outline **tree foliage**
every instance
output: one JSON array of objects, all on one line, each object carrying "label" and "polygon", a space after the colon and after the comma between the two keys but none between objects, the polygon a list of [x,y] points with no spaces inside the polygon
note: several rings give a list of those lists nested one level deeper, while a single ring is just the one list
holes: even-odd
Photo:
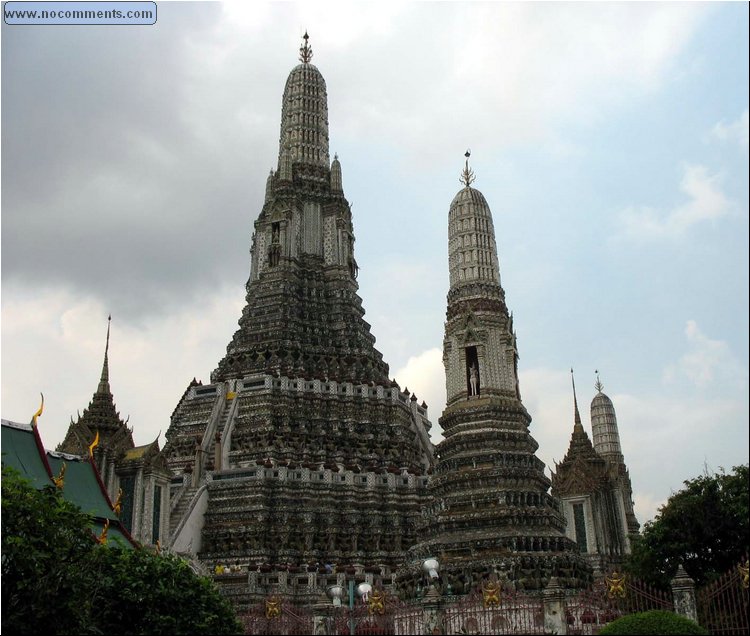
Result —
[{"label": "tree foliage", "polygon": [[97,545],[89,528],[90,518],[63,498],[53,485],[38,491],[15,472],[3,467],[2,487],[2,630],[17,634],[96,634],[107,633],[130,634],[224,634],[241,633],[241,628],[228,601],[221,596],[210,579],[197,576],[183,560],[171,555],[159,555],[147,549],[132,549],[119,545]]},{"label": "tree foliage", "polygon": [[38,491],[14,471],[3,466],[2,473],[2,628],[9,633],[75,633],[87,620],[89,612],[86,583],[79,575],[79,564],[85,562],[93,547],[93,536],[89,528],[90,519],[75,506],[61,497],[53,485]]},{"label": "tree foliage", "polygon": [[654,520],[646,523],[641,534],[633,538],[632,554],[624,566],[627,572],[663,589],[667,590],[680,562],[697,585],[702,585],[719,577],[748,553],[750,530],[749,492],[750,488],[748,465],[736,466],[728,474],[723,468],[714,474],[705,474],[684,482],[685,487],[672,495],[660,509]]}]

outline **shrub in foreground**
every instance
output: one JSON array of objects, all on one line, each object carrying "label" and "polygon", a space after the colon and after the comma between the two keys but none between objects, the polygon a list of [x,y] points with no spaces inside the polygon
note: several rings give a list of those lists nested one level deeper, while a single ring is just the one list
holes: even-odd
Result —
[{"label": "shrub in foreground", "polygon": [[598,632],[602,635],[706,635],[710,633],[693,621],[671,612],[660,610],[645,611],[624,616],[612,622]]}]

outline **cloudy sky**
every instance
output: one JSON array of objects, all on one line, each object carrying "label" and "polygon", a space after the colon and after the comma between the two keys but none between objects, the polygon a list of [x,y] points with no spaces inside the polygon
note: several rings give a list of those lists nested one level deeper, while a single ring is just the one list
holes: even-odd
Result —
[{"label": "cloudy sky", "polygon": [[2,26],[2,417],[28,422],[44,392],[43,439],[51,448],[63,439],[69,420],[91,400],[101,369],[108,314],[113,314],[109,372],[117,406],[133,427],[136,443],[145,443],[168,430],[170,414],[193,376],[207,382],[237,326],[249,270],[249,246],[269,168],[276,167],[282,91],[305,29],[328,87],[331,148],[342,160],[345,195],[353,204],[360,291],[378,345],[397,380],[427,402],[436,425],[446,399],[441,356],[447,282],[447,216],[466,150],[494,217],[502,280],[518,333],[522,398],[533,419],[530,429],[548,466],[565,455],[574,422],[569,368],[574,366],[584,424],[589,429],[596,368],[617,410],[622,446],[633,482],[637,516],[645,522],[685,479],[748,460],[748,3],[397,3],[305,3],[159,3],[157,25],[124,27]]}]

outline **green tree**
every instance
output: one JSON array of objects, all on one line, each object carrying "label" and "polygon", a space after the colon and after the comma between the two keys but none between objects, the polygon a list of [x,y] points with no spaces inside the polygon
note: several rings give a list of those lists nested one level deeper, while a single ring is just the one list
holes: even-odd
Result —
[{"label": "green tree", "polygon": [[631,554],[624,567],[627,572],[663,589],[667,590],[680,562],[698,586],[716,579],[747,555],[750,542],[750,514],[749,507],[750,477],[747,465],[735,466],[729,474],[722,468],[715,474],[706,474],[684,481],[685,488],[672,495],[660,509],[654,520],[646,523],[640,535],[634,537]]},{"label": "green tree", "polygon": [[148,549],[132,549],[119,545],[97,545],[89,528],[90,518],[65,500],[53,485],[38,491],[15,472],[2,467],[2,629],[8,633],[21,634],[117,633],[122,634],[234,634],[242,631],[230,604],[218,591],[210,579],[196,575],[184,561],[172,555],[159,555]]},{"label": "green tree", "polygon": [[89,529],[90,519],[75,506],[61,497],[54,485],[38,490],[11,468],[2,467],[2,632],[23,634],[51,633],[75,633],[88,622],[89,608],[87,581],[80,576],[79,568],[87,559],[93,548],[93,535]]}]

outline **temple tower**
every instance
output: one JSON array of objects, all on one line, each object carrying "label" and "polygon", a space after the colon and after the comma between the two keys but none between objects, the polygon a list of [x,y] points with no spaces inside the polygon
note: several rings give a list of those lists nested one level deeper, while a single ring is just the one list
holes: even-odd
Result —
[{"label": "temple tower", "polygon": [[120,521],[136,540],[146,544],[166,543],[169,538],[169,483],[172,475],[159,448],[158,439],[144,446],[135,446],[131,430],[122,419],[116,408],[110,386],[108,352],[109,348],[111,315],[108,320],[104,358],[99,383],[88,406],[75,422],[71,419],[64,441],[58,445],[57,452],[74,455],[93,460],[110,499],[121,503]]},{"label": "temple tower", "polygon": [[632,534],[638,533],[640,525],[635,516],[632,498],[632,487],[628,471],[621,449],[617,420],[615,409],[611,400],[603,391],[603,385],[600,380],[597,371],[597,379],[595,385],[597,392],[591,403],[590,410],[594,449],[609,463],[619,486],[620,495],[627,522],[627,533]]},{"label": "temple tower", "polygon": [[[433,464],[426,405],[389,378],[389,372],[366,321],[358,289],[351,208],[344,194],[341,163],[337,156],[329,163],[327,88],[321,72],[311,63],[312,51],[305,34],[298,65],[291,70],[283,93],[278,164],[268,177],[262,208],[254,225],[246,300],[236,331],[208,384],[191,381],[173,414],[165,448],[171,468],[181,477],[173,485],[172,548],[195,554],[212,569],[229,565],[244,572],[242,598],[264,594],[273,581],[294,580],[297,598],[314,600],[346,570],[358,577],[386,576],[403,562],[405,550],[416,542],[416,521],[426,494],[427,473]],[[304,577],[291,577],[291,571],[304,572]],[[247,588],[247,571],[255,578]]]},{"label": "temple tower", "polygon": [[[595,444],[592,444],[581,422],[573,380],[574,410],[574,425],[568,450],[562,461],[556,464],[552,479],[552,494],[561,501],[567,520],[567,535],[577,542],[580,552],[586,556],[597,574],[601,574],[614,567],[619,567],[625,556],[630,553],[630,534],[638,531],[639,526],[634,514],[629,476],[622,460],[612,402],[600,391],[603,387],[597,378],[596,387],[599,393],[592,402],[591,410]],[[597,448],[597,434],[600,443]],[[602,447],[610,452],[602,452]]]},{"label": "temple tower", "polygon": [[76,422],[72,418],[64,440],[57,446],[57,451],[87,457],[89,453],[89,447],[97,438],[97,442],[93,449],[93,457],[112,499],[116,494],[114,469],[114,461],[125,451],[134,447],[132,431],[122,419],[115,405],[109,382],[109,366],[108,353],[110,337],[111,315],[108,320],[104,357],[98,386],[82,416],[79,412]]},{"label": "temple tower", "polygon": [[[551,576],[558,576],[562,584],[571,587],[585,584],[591,571],[578,554],[575,544],[565,534],[565,519],[557,501],[549,495],[550,480],[544,474],[544,463],[534,455],[539,446],[529,433],[530,416],[521,402],[518,379],[516,336],[501,284],[492,216],[484,195],[470,185],[476,179],[468,164],[468,156],[461,180],[464,186],[455,196],[449,208],[449,251],[450,289],[448,293],[443,358],[446,374],[447,406],[440,420],[445,439],[437,446],[438,462],[429,488],[433,498],[420,533],[426,538],[412,550],[412,571],[421,558],[436,557],[442,564],[443,577],[457,594],[468,590],[493,572],[520,589],[542,589]],[[404,589],[415,583],[406,571],[401,579]]]}]

